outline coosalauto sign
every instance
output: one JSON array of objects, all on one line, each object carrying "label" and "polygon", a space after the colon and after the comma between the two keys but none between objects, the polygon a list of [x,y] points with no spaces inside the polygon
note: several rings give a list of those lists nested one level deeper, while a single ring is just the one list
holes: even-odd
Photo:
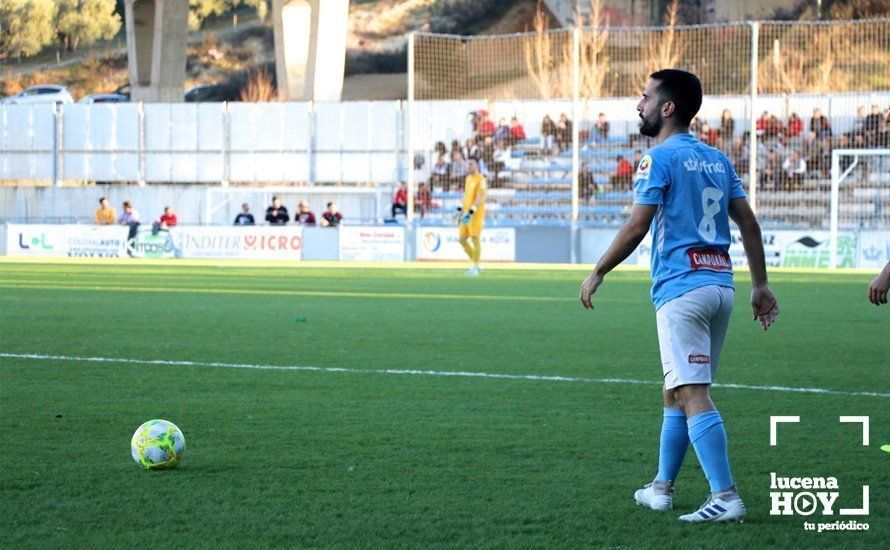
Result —
[{"label": "coosalauto sign", "polygon": [[298,226],[273,227],[269,226],[241,227],[184,227],[180,229],[175,241],[178,256],[186,258],[215,258],[289,260],[300,260],[302,252],[302,228]]},{"label": "coosalauto sign", "polygon": [[344,261],[384,261],[397,262],[404,261],[404,227],[368,227],[340,226],[339,231],[339,260]]},{"label": "coosalauto sign", "polygon": [[[457,227],[419,227],[417,231],[417,237],[416,247],[418,260],[468,260],[467,255],[459,243]],[[516,240],[514,228],[487,228],[482,231],[481,241],[482,247],[482,261],[515,261]]]},{"label": "coosalauto sign", "polygon": [[117,226],[65,225],[39,224],[8,224],[7,229],[7,254],[15,256],[72,257],[119,257],[124,255],[128,228]]}]

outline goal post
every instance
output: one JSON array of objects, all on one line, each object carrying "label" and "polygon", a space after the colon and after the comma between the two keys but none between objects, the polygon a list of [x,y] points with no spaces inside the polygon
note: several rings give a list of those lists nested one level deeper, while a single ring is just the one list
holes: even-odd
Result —
[{"label": "goal post", "polygon": [[[881,149],[833,149],[831,159],[830,222],[830,268],[835,269],[838,265],[839,233],[841,227],[848,229],[863,229],[890,230],[890,148]],[[841,185],[846,182],[850,185],[841,194]],[[842,206],[850,206],[842,212]]]}]

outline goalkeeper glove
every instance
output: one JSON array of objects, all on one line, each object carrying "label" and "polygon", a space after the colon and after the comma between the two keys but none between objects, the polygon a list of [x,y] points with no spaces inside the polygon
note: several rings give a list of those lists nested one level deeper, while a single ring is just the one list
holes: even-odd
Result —
[{"label": "goalkeeper glove", "polygon": [[[474,204],[465,215],[464,213],[460,218],[460,223],[468,224],[470,221],[473,214],[476,212],[476,208]],[[458,212],[459,214],[464,210],[460,207],[458,207]]]}]

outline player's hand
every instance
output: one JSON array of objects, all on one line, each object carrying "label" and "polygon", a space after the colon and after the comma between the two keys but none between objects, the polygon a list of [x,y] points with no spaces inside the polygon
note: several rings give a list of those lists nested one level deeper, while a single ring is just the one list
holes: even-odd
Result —
[{"label": "player's hand", "polygon": [[753,288],[751,294],[751,303],[753,314],[753,320],[758,320],[765,331],[775,320],[780,311],[780,308],[776,298],[768,286],[764,284]]},{"label": "player's hand", "polygon": [[592,273],[582,282],[580,289],[579,298],[585,309],[595,309],[591,302],[591,298],[603,281],[603,277]]},{"label": "player's hand", "polygon": [[875,305],[888,304],[888,290],[890,290],[890,277],[886,276],[884,272],[881,272],[871,283],[868,288],[868,300]]},{"label": "player's hand", "polygon": [[471,213],[467,213],[460,217],[460,223],[465,224],[469,224],[471,219],[472,214]]}]

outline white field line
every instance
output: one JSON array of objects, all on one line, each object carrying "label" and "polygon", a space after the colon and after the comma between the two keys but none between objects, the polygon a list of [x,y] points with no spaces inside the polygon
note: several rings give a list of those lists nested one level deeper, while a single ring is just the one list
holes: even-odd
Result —
[{"label": "white field line", "polygon": [[[462,371],[448,371],[405,369],[362,369],[331,367],[262,365],[235,363],[168,360],[152,360],[121,358],[68,356],[37,354],[0,353],[0,358],[28,360],[150,365],[172,366],[233,368],[244,369],[370,374],[408,375],[453,377],[562,382],[617,384],[630,384],[660,386],[659,382],[633,379],[572,377],[555,375],[511,374]],[[729,383],[725,384],[716,383],[713,387],[761,391],[886,398],[890,397],[890,393],[841,391],[821,388],[776,386],[765,386]]]}]

